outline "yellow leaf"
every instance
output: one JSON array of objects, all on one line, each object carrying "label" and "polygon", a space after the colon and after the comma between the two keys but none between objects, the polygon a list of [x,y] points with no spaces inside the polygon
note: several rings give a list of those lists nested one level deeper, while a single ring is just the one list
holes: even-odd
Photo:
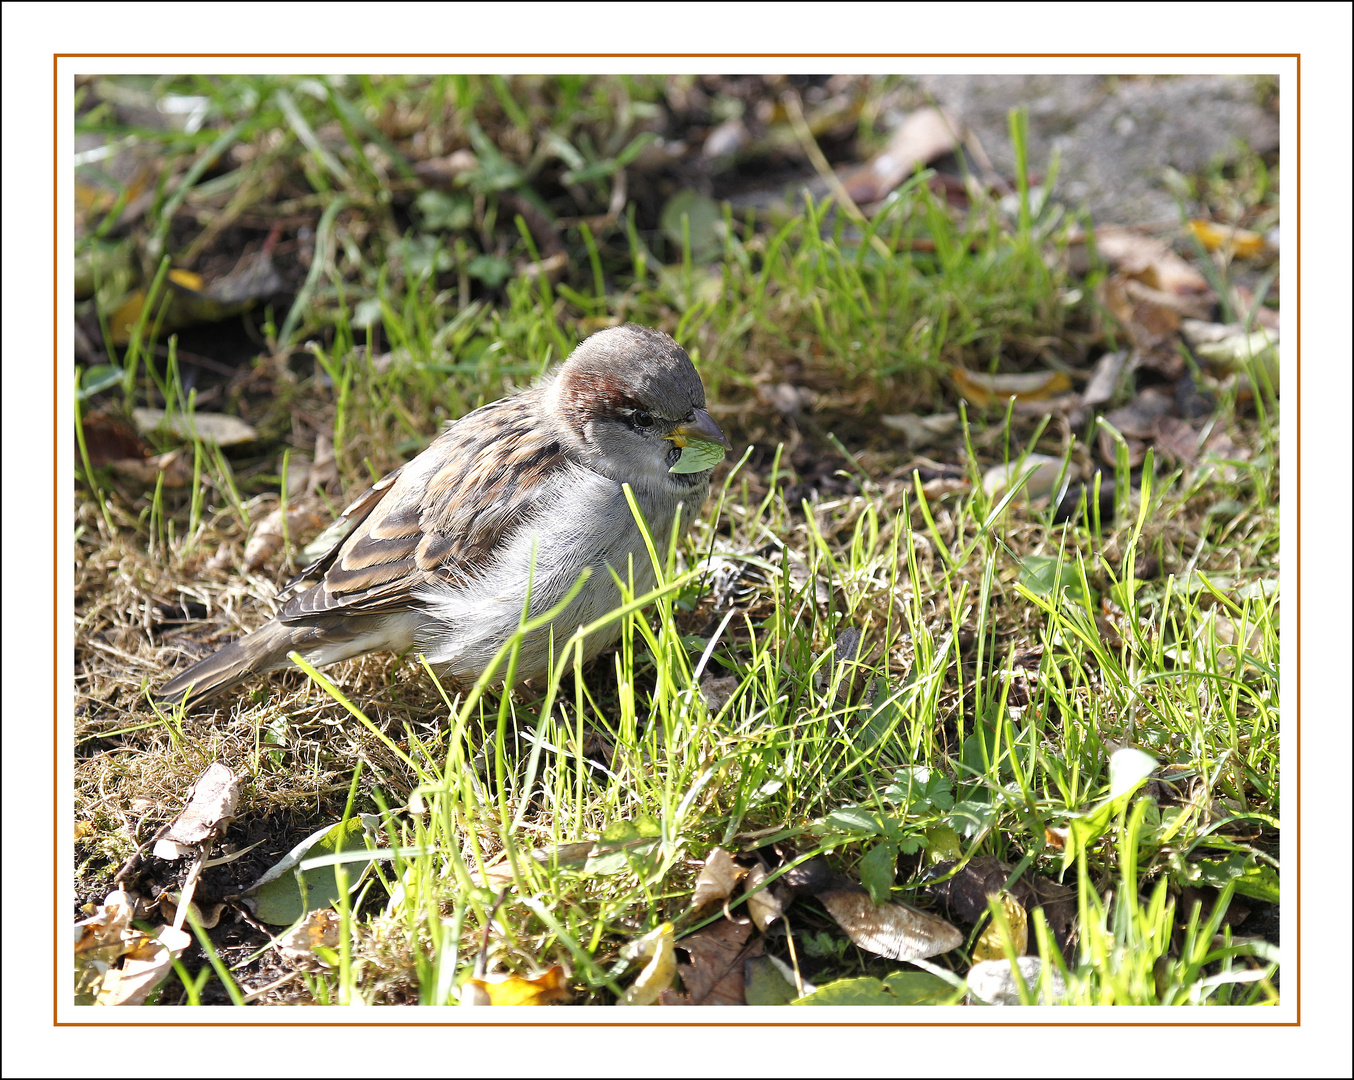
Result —
[{"label": "yellow leaf", "polygon": [[[467,981],[479,993],[474,996],[478,1003],[485,1003],[495,1006],[536,1006],[562,1003],[568,997],[563,966],[557,964],[537,975],[526,977],[510,974],[487,975],[482,978],[472,978]],[[463,995],[463,1001],[467,1001],[470,995]]]},{"label": "yellow leaf", "polygon": [[1022,402],[1047,399],[1070,389],[1071,383],[1067,373],[1052,371],[989,375],[970,372],[957,365],[951,368],[951,377],[960,393],[972,404],[983,407],[1012,398]]},{"label": "yellow leaf", "polygon": [[1265,247],[1264,238],[1259,234],[1245,229],[1221,226],[1203,219],[1194,219],[1189,222],[1189,228],[1192,233],[1209,252],[1221,250],[1231,255],[1242,258],[1253,258],[1262,253]]},{"label": "yellow leaf", "polygon": [[632,943],[626,951],[636,958],[650,957],[649,962],[617,1003],[622,1006],[644,1006],[656,1004],[663,991],[671,987],[676,971],[673,928],[671,923],[665,923]]},{"label": "yellow leaf", "polygon": [[[1009,893],[1003,892],[1001,896],[1001,905],[1011,932],[1011,940],[1016,956],[1023,956],[1028,946],[1028,920],[1024,906]],[[986,960],[997,960],[1005,958],[1002,929],[997,921],[992,920],[979,937],[973,948],[972,959],[976,962]]]}]

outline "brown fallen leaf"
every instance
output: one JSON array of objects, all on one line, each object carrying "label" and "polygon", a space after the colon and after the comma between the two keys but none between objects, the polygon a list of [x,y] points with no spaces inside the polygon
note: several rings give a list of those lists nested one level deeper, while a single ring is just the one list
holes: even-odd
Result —
[{"label": "brown fallen leaf", "polygon": [[1120,275],[1111,275],[1102,284],[1098,293],[1100,301],[1125,331],[1134,347],[1143,352],[1165,350],[1174,339],[1181,326],[1182,316],[1172,305],[1158,302],[1158,295],[1140,288],[1130,288],[1134,283]]},{"label": "brown fallen leaf", "polygon": [[842,184],[852,200],[859,205],[879,202],[912,175],[917,165],[923,165],[952,151],[957,145],[957,125],[941,110],[927,106],[907,114],[892,132],[886,145],[865,164],[840,174]]},{"label": "brown fallen leaf", "polygon": [[983,408],[1015,398],[1019,402],[1044,401],[1070,389],[1071,381],[1066,373],[1057,371],[1045,371],[1009,374],[987,374],[971,372],[955,364],[951,369],[951,378],[959,392],[971,403]]},{"label": "brown fallen leaf", "polygon": [[136,900],[132,895],[120,889],[109,893],[92,914],[75,924],[75,954],[77,958],[107,964],[115,961],[122,951],[124,934],[132,932],[132,920],[137,914]]},{"label": "brown fallen leaf", "polygon": [[[550,849],[536,849],[531,854],[531,859],[544,866],[557,866],[563,868],[582,868],[590,857],[599,847],[598,841],[583,841],[562,844]],[[511,884],[515,877],[512,865],[505,852],[497,862],[487,867],[482,875],[477,871],[471,871],[469,876],[472,883],[495,889]]]},{"label": "brown fallen leaf", "polygon": [[702,678],[700,686],[702,698],[711,713],[717,713],[730,700],[741,684],[742,680],[738,676],[732,675],[719,677],[708,674]]},{"label": "brown fallen leaf", "polygon": [[152,311],[144,312],[148,297],[146,288],[137,288],[127,294],[109,316],[109,332],[114,345],[126,345],[144,313],[143,333],[149,334],[157,322],[161,334],[191,326],[220,321],[248,310],[258,302],[276,296],[285,286],[271,259],[271,245],[266,242],[261,249],[245,253],[229,273],[208,283],[197,273],[180,268],[170,269],[166,275],[164,291],[157,298]]},{"label": "brown fallen leaf", "polygon": [[174,962],[193,940],[191,935],[175,927],[159,926],[152,937],[140,933],[125,953],[121,967],[108,970],[94,1004],[104,1006],[138,1006],[144,1003],[148,996],[172,971]]},{"label": "brown fallen leaf", "polygon": [[166,414],[166,410],[146,407],[133,409],[133,421],[140,432],[148,434],[161,429],[166,430],[185,440],[197,439],[223,446],[231,446],[257,440],[257,432],[248,424],[239,418],[225,414],[203,412]]},{"label": "brown fallen leaf", "polygon": [[1149,387],[1143,390],[1127,405],[1111,411],[1102,417],[1102,425],[1097,435],[1097,446],[1103,460],[1112,465],[1117,461],[1117,445],[1112,433],[1106,430],[1104,425],[1111,427],[1123,438],[1127,447],[1129,468],[1137,468],[1144,461],[1147,443],[1156,437],[1159,421],[1173,410],[1174,404],[1172,397],[1157,389]]},{"label": "brown fallen leaf", "polygon": [[1149,439],[1155,436],[1159,419],[1170,413],[1174,407],[1172,397],[1160,390],[1150,387],[1141,391],[1130,404],[1106,414],[1104,419],[1123,435],[1136,438]]},{"label": "brown fallen leaf", "polygon": [[948,438],[958,427],[958,414],[953,412],[925,416],[909,413],[882,416],[881,421],[885,426],[902,434],[904,445],[914,450],[919,450]]},{"label": "brown fallen leaf", "polygon": [[157,857],[172,860],[191,853],[203,842],[221,835],[234,817],[244,780],[222,763],[214,762],[196,781],[187,798],[185,808],[157,835],[154,852]]},{"label": "brown fallen leaf", "polygon": [[1172,416],[1164,416],[1158,419],[1153,443],[1157,450],[1183,464],[1196,464],[1199,456],[1201,435],[1185,420]]},{"label": "brown fallen leaf", "polygon": [[1180,296],[1210,293],[1208,282],[1200,272],[1173,251],[1167,241],[1127,228],[1103,225],[1094,231],[1094,243],[1100,256],[1122,274],[1160,291]]},{"label": "brown fallen leaf", "polygon": [[760,887],[768,875],[766,868],[759,863],[748,871],[744,884],[744,894],[747,898],[748,915],[759,930],[764,933],[774,921],[783,915],[785,903],[780,894],[782,890],[778,883],[769,887]]},{"label": "brown fallen leaf", "polygon": [[188,486],[193,479],[193,464],[180,448],[144,460],[133,458],[111,461],[107,465],[115,474],[146,487],[154,487],[157,483],[169,488],[180,488]]},{"label": "brown fallen leaf", "polygon": [[120,418],[106,413],[93,413],[82,417],[81,424],[85,445],[92,467],[104,466],[116,461],[132,460],[145,461],[150,455],[150,449],[133,428]]},{"label": "brown fallen leaf", "polygon": [[298,536],[315,531],[323,525],[325,520],[321,513],[322,506],[316,496],[303,496],[287,504],[285,511],[280,504],[256,524],[244,550],[243,562],[246,569],[255,570],[267,563],[278,551],[287,537],[294,541]]},{"label": "brown fallen leaf", "polygon": [[875,904],[864,889],[857,887],[834,889],[818,893],[817,898],[854,944],[878,955],[904,961],[929,958],[959,947],[963,942],[963,936],[955,927],[941,919],[905,904],[897,903]]},{"label": "brown fallen leaf", "polygon": [[341,923],[338,913],[333,908],[321,908],[309,912],[305,919],[275,939],[274,943],[282,955],[291,961],[307,964],[316,963],[326,967],[330,965],[328,959],[314,950],[321,948],[331,950],[339,947]]},{"label": "brown fallen leaf", "polygon": [[119,890],[110,893],[90,916],[76,924],[75,949],[76,986],[75,995],[77,1004],[119,1005],[140,1005],[171,969],[173,961],[192,940],[189,935],[173,927],[161,926],[150,936],[132,926],[132,919],[144,917],[145,908],[133,894]]},{"label": "brown fallen leaf", "polygon": [[738,882],[747,872],[746,868],[736,864],[727,850],[716,847],[708,854],[695,884],[691,901],[693,909],[699,909],[713,902],[728,900]]},{"label": "brown fallen leaf", "polygon": [[1126,363],[1130,355],[1127,350],[1118,350],[1105,354],[1099,359],[1081,396],[1081,404],[1086,407],[1095,407],[1109,402],[1116,391]]},{"label": "brown fallen leaf", "polygon": [[746,959],[762,955],[763,940],[760,936],[750,940],[752,928],[749,923],[722,919],[676,942],[676,946],[690,957],[689,962],[676,965],[691,1005],[744,1005],[744,967]]}]

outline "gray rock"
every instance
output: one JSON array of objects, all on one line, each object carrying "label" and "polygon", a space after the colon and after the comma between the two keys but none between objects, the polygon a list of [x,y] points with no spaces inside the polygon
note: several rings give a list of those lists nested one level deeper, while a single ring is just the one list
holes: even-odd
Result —
[{"label": "gray rock", "polygon": [[1242,145],[1262,154],[1279,147],[1278,117],[1260,103],[1256,76],[1232,75],[1157,76],[1137,79],[1100,75],[962,75],[920,75],[918,84],[976,134],[996,169],[1008,177],[1016,172],[1007,116],[1010,109],[1024,104],[1029,112],[1029,170],[1043,174],[1056,147],[1061,158],[1056,195],[1065,204],[1088,207],[1097,223],[1132,225],[1178,222],[1178,204],[1162,179],[1168,166],[1187,174],[1204,170],[1214,159],[1237,160]]}]

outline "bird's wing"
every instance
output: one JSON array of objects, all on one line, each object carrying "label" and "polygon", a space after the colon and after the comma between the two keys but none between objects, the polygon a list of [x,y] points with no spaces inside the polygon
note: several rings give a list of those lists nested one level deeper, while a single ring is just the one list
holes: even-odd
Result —
[{"label": "bird's wing", "polygon": [[296,589],[288,585],[278,617],[284,622],[305,622],[324,617],[371,613],[407,605],[415,588],[436,582],[473,580],[503,540],[540,502],[556,493],[552,478],[563,475],[571,460],[549,426],[541,424],[536,390],[488,404],[455,422],[419,456],[381,481],[352,504],[340,519],[351,518],[351,526],[327,553],[298,577]]}]

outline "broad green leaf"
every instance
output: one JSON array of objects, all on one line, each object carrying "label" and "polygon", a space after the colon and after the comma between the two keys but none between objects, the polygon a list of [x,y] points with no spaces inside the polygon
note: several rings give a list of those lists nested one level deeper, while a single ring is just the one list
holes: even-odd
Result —
[{"label": "broad green leaf", "polygon": [[668,471],[680,474],[702,472],[713,468],[721,462],[726,455],[725,449],[717,443],[702,440],[689,442],[682,449],[678,460]]},{"label": "broad green leaf", "polygon": [[955,997],[955,991],[948,983],[936,976],[925,972],[897,972],[883,981],[870,977],[843,979],[820,987],[813,993],[789,1003],[798,1006],[847,1005],[937,1005],[950,1003]]},{"label": "broad green leaf", "polygon": [[[340,895],[334,865],[319,866],[303,873],[299,869],[302,859],[360,850],[367,846],[364,836],[364,818],[371,815],[360,815],[335,824],[308,837],[270,870],[253,890],[257,919],[271,925],[290,925],[310,911],[333,906]],[[370,867],[369,862],[358,869],[355,865],[348,875],[350,887],[354,887]]]},{"label": "broad green leaf", "polygon": [[859,862],[857,870],[861,882],[869,891],[872,899],[877,905],[890,901],[892,887],[896,874],[897,846],[890,841],[881,841],[873,846]]}]

